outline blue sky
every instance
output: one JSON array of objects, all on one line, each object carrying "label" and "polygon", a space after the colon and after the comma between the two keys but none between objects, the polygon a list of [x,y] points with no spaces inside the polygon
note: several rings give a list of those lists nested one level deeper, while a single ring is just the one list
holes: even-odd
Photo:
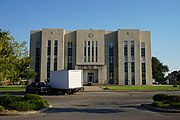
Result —
[{"label": "blue sky", "polygon": [[176,70],[180,70],[180,17],[180,0],[0,0],[0,29],[9,30],[16,40],[20,41],[20,42],[24,40],[28,41],[28,45],[29,47],[30,34],[30,30],[40,29],[45,28],[63,28],[67,30],[87,29],[91,28],[96,29],[115,30],[119,29],[139,29],[147,31],[151,31],[152,55],[158,57],[164,64],[168,65],[171,71]]}]

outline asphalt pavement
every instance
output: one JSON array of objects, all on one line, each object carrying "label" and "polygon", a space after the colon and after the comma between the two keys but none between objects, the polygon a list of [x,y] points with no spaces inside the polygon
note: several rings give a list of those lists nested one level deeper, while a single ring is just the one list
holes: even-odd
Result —
[{"label": "asphalt pavement", "polygon": [[157,112],[153,111],[141,106],[141,104],[145,104],[153,102],[152,101],[152,96],[155,94],[159,93],[176,94],[180,94],[180,91],[172,91],[168,92],[164,91],[158,92],[152,91],[154,92],[136,92],[138,91],[132,92],[134,91],[128,92],[104,92],[101,91],[97,92],[79,92],[74,95],[43,95],[43,98],[47,100],[53,107],[45,112],[38,114],[29,115],[9,116],[0,116],[0,120],[34,120],[89,120],[115,120],[119,119],[124,120],[132,120],[130,119],[137,120],[179,120],[180,118],[180,113],[171,113]]}]

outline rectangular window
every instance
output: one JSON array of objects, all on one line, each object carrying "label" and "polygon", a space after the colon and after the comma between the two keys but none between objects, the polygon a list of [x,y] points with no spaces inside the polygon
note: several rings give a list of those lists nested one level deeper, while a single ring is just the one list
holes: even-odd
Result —
[{"label": "rectangular window", "polygon": [[126,71],[124,78],[125,76],[124,80],[125,78],[125,85],[128,85],[128,73]]},{"label": "rectangular window", "polygon": [[90,41],[88,41],[88,62],[90,62]]},{"label": "rectangular window", "polygon": [[142,71],[142,85],[146,85],[146,65],[145,52],[145,42],[141,42],[141,61],[142,65],[141,63],[142,69],[141,67]]},{"label": "rectangular window", "polygon": [[94,62],[94,41],[92,41],[92,62]]},{"label": "rectangular window", "polygon": [[128,62],[124,62],[124,71],[125,79],[124,77],[125,81],[125,85],[128,85]]},{"label": "rectangular window", "polygon": [[114,84],[114,44],[111,42],[109,42],[109,84]]},{"label": "rectangular window", "polygon": [[128,41],[124,41],[124,62],[128,62]]},{"label": "rectangular window", "polygon": [[72,42],[68,42],[68,48],[72,48]]},{"label": "rectangular window", "polygon": [[57,71],[57,58],[54,58],[54,71]]},{"label": "rectangular window", "polygon": [[131,41],[131,61],[134,62],[134,41]]},{"label": "rectangular window", "polygon": [[67,65],[68,69],[67,67],[68,70],[72,70],[72,48],[73,50],[72,44],[73,46],[72,42],[68,42],[68,61]]},{"label": "rectangular window", "polygon": [[135,85],[135,73],[133,71],[131,74],[131,84],[134,85]]},{"label": "rectangular window", "polygon": [[54,71],[57,71],[57,62],[58,48],[58,40],[55,40],[54,43]]},{"label": "rectangular window", "polygon": [[146,85],[146,63],[142,63],[142,85]]},{"label": "rectangular window", "polygon": [[48,40],[47,53],[47,80],[49,80],[50,76],[50,68],[51,54],[51,40]]},{"label": "rectangular window", "polygon": [[98,41],[96,41],[96,62],[98,62]]},{"label": "rectangular window", "polygon": [[86,62],[86,41],[84,41],[84,62]]},{"label": "rectangular window", "polygon": [[47,53],[47,55],[51,55],[51,40],[48,40]]},{"label": "rectangular window", "polygon": [[35,77],[35,80],[36,82],[39,81],[40,77],[40,59],[41,55],[40,48],[40,43],[38,40],[36,43],[36,51],[35,56],[36,54],[35,61],[35,72],[37,73]]}]

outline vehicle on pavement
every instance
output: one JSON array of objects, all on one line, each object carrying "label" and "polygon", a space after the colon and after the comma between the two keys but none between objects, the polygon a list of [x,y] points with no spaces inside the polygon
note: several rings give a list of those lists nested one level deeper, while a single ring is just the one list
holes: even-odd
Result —
[{"label": "vehicle on pavement", "polygon": [[26,87],[26,93],[39,94],[46,93],[50,93],[51,91],[51,87],[49,85],[44,82],[35,82],[33,83],[32,83]]},{"label": "vehicle on pavement", "polygon": [[68,94],[74,94],[74,93],[79,91],[80,90],[84,90],[83,85],[83,71],[81,70],[61,70],[57,71],[51,71],[50,74],[50,84],[52,91],[57,92],[55,93]]}]

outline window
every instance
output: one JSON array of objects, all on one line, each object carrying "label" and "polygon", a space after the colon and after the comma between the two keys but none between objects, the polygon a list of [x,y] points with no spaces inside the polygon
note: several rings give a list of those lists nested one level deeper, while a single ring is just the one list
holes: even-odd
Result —
[{"label": "window", "polygon": [[145,42],[141,42],[141,48],[145,48]]},{"label": "window", "polygon": [[84,62],[86,62],[86,41],[84,41]]},{"label": "window", "polygon": [[55,40],[54,43],[54,71],[57,71],[57,62],[58,48],[58,40]]},{"label": "window", "polygon": [[98,41],[96,41],[96,62],[98,62]]},{"label": "window", "polygon": [[142,65],[141,63],[142,69],[141,67],[142,71],[142,85],[146,85],[146,65],[145,52],[145,42],[141,42],[141,61]]},{"label": "window", "polygon": [[57,58],[54,58],[54,71],[57,71]]},{"label": "window", "polygon": [[35,61],[35,72],[37,73],[35,77],[35,81],[39,81],[40,77],[40,59],[41,55],[40,48],[40,43],[38,40],[36,43],[36,51],[35,56],[36,54]]},{"label": "window", "polygon": [[48,40],[48,44],[47,51],[47,55],[51,55],[51,40]]},{"label": "window", "polygon": [[72,46],[72,42],[68,42],[68,58],[67,69],[70,70],[72,69],[72,51],[73,47]]},{"label": "window", "polygon": [[88,62],[90,62],[90,41],[88,41]]},{"label": "window", "polygon": [[114,84],[114,44],[111,42],[109,42],[109,84]]},{"label": "window", "polygon": [[92,62],[94,62],[94,41],[92,41]]},{"label": "window", "polygon": [[68,48],[72,48],[72,42],[68,42]]},{"label": "window", "polygon": [[50,68],[51,54],[51,40],[48,40],[47,53],[47,79],[51,78],[50,77]]},{"label": "window", "polygon": [[131,84],[134,85],[135,85],[135,73],[133,71],[131,74]]},{"label": "window", "polygon": [[146,63],[142,63],[142,85],[146,85]]},{"label": "window", "polygon": [[128,41],[124,41],[124,56],[128,56]]},{"label": "window", "polygon": [[126,71],[124,78],[125,76],[124,80],[125,78],[125,85],[128,85],[128,73]]}]

